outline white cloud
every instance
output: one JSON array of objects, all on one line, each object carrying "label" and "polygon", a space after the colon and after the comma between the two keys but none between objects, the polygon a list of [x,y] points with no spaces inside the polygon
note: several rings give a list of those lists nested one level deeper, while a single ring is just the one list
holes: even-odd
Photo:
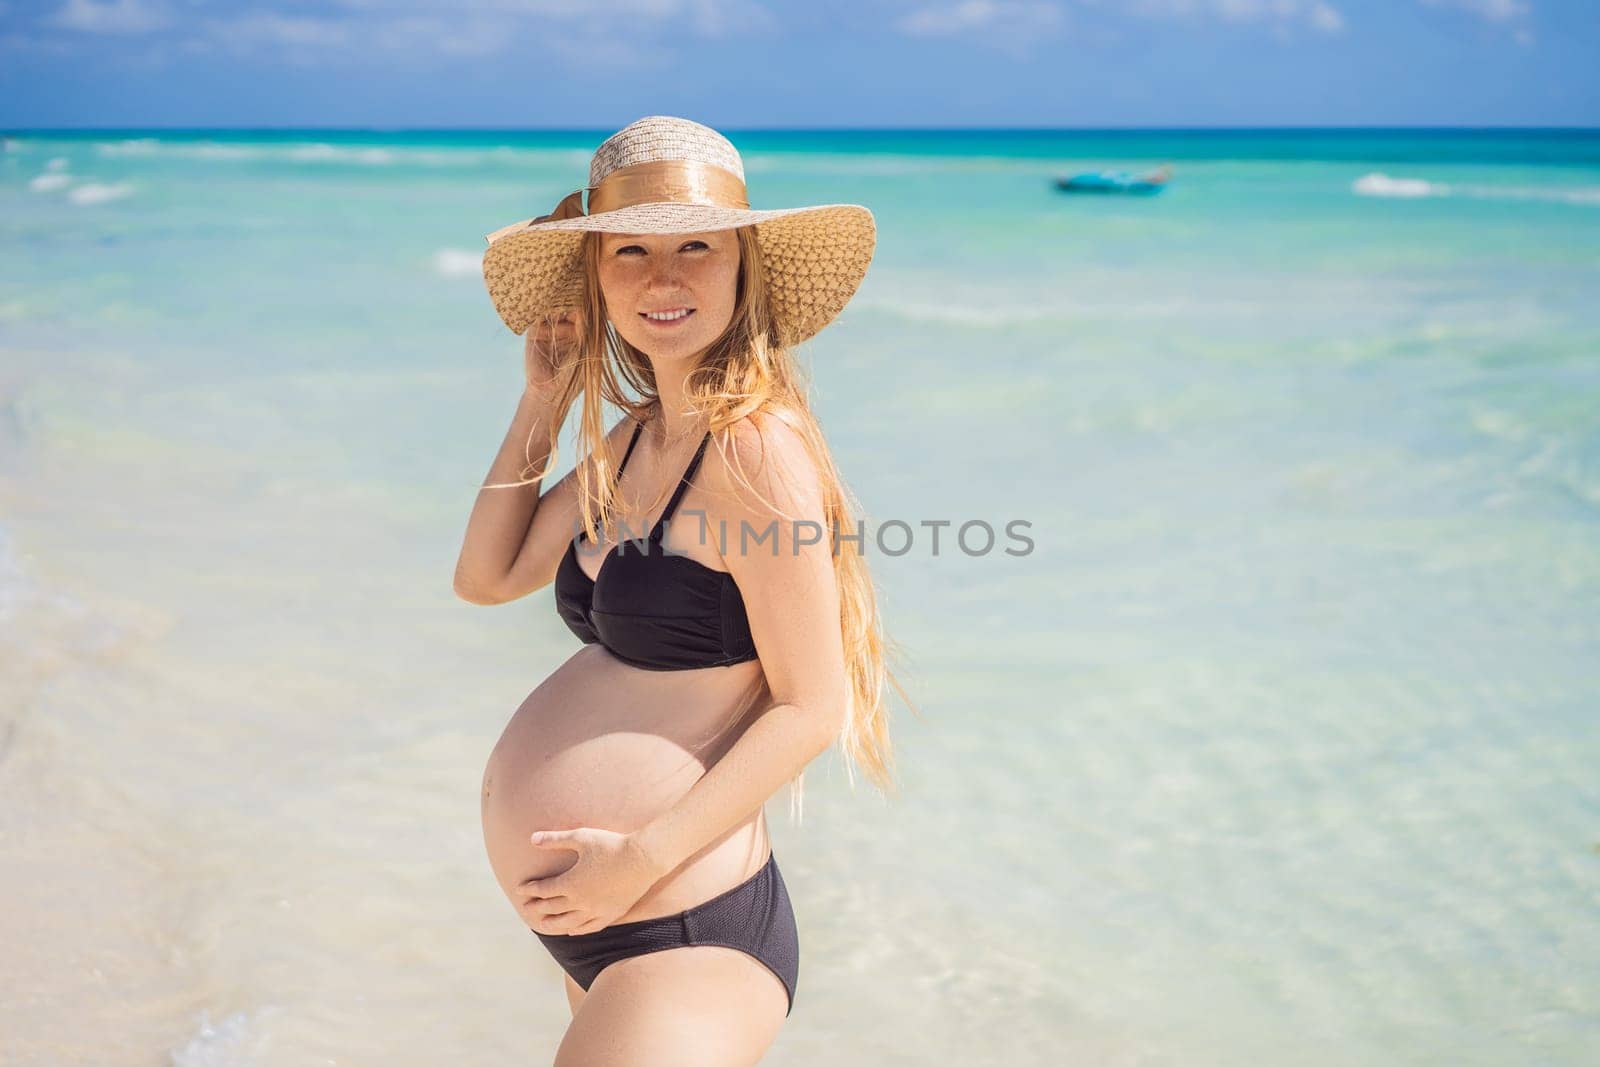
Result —
[{"label": "white cloud", "polygon": [[1332,33],[1340,32],[1344,26],[1343,16],[1335,9],[1325,3],[1314,3],[1309,18],[1313,28],[1323,32]]},{"label": "white cloud", "polygon": [[409,15],[376,25],[372,41],[375,45],[393,51],[403,52],[424,43],[440,53],[457,56],[486,56],[508,49],[519,41],[512,25],[504,21],[477,19],[448,19],[431,15]]},{"label": "white cloud", "polygon": [[642,23],[659,22],[678,28],[686,28],[699,36],[718,37],[741,32],[776,28],[777,20],[763,5],[752,0],[608,0],[602,3],[591,0],[476,0],[469,7],[456,0],[336,0],[339,7],[379,17],[431,16],[453,23],[464,18],[500,22],[549,20],[571,24],[575,27],[595,34],[639,29]]},{"label": "white cloud", "polygon": [[691,24],[701,35],[714,38],[731,36],[746,32],[761,32],[778,29],[779,25],[777,18],[759,4],[743,2],[743,0],[693,0],[684,5],[691,20]]},{"label": "white cloud", "polygon": [[236,54],[272,49],[294,64],[322,63],[343,49],[429,57],[480,57],[498,54],[538,56],[559,55],[582,62],[651,64],[673,41],[660,35],[666,29],[675,37],[720,38],[775,29],[776,22],[765,9],[747,0],[622,0],[601,5],[584,0],[482,0],[467,7],[454,0],[340,0],[327,14],[301,15],[261,9],[202,20],[201,35],[183,43],[190,50],[200,50],[204,41]]},{"label": "white cloud", "polygon": [[1455,9],[1476,16],[1491,24],[1503,28],[1520,47],[1531,47],[1534,42],[1534,35],[1526,21],[1532,13],[1531,5],[1523,0],[1420,0],[1423,4],[1430,7]]},{"label": "white cloud", "polygon": [[52,17],[43,21],[43,25],[82,32],[109,34],[144,33],[164,27],[171,22],[170,16],[162,9],[148,5],[141,0],[109,0],[103,3],[92,0],[70,0]]},{"label": "white cloud", "polygon": [[898,19],[895,27],[912,36],[958,36],[981,34],[991,41],[1008,41],[1018,45],[1034,36],[1054,30],[1063,23],[1063,14],[1056,4],[1026,0],[965,0],[961,3],[923,7]]},{"label": "white cloud", "polygon": [[1149,18],[1214,18],[1237,23],[1265,22],[1280,25],[1304,24],[1319,32],[1334,33],[1342,31],[1345,24],[1343,15],[1325,0],[1130,0],[1123,9],[1133,15]]},{"label": "white cloud", "polygon": [[1436,7],[1450,7],[1468,11],[1490,21],[1502,22],[1518,19],[1531,13],[1531,6],[1523,0],[1421,0],[1425,5]]},{"label": "white cloud", "polygon": [[258,45],[311,46],[342,46],[351,40],[350,24],[335,20],[304,16],[288,16],[270,12],[259,12],[228,19],[208,19],[205,23],[212,35],[221,43],[245,50]]}]

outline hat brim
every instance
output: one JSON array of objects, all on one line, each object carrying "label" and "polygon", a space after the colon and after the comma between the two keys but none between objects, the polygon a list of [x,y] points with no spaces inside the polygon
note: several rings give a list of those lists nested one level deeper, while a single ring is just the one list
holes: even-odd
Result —
[{"label": "hat brim", "polygon": [[483,261],[483,274],[493,304],[508,329],[521,336],[538,317],[550,311],[578,306],[583,297],[582,234],[590,231],[646,234],[701,232],[754,226],[761,249],[770,301],[781,344],[792,345],[809,338],[834,319],[859,288],[875,251],[875,221],[870,211],[861,205],[837,204],[765,210],[753,210],[673,203],[635,205],[609,212],[541,222],[527,220],[492,232]]}]

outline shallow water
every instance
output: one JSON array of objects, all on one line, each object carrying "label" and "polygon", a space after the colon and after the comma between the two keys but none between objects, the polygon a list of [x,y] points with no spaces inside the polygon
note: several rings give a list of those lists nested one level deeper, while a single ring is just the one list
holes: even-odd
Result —
[{"label": "shallow water", "polygon": [[[845,315],[807,347],[820,417],[870,526],[910,524],[872,548],[882,605],[922,717],[894,708],[902,792],[885,802],[828,753],[808,773],[803,827],[780,792],[767,814],[802,929],[802,975],[794,1013],[766,1062],[1208,1064],[1589,1064],[1600,1054],[1600,730],[1600,368],[1600,136],[1370,133],[1065,135],[738,135],[756,204],[865,203],[880,224],[874,268]],[[460,603],[449,587],[464,521],[520,390],[520,346],[491,311],[477,268],[483,233],[549,208],[581,182],[596,136],[22,133],[0,167],[0,597],[0,922],[6,1062],[283,1065],[549,1059],[568,1016],[558,971],[504,903],[483,856],[476,797],[483,760],[513,709],[574,647],[544,592],[494,611]],[[1066,198],[1049,187],[1057,172],[1175,161],[1174,186],[1155,199]],[[951,540],[972,519],[997,529],[997,550],[966,556]],[[1025,519],[1032,552],[1006,556],[1005,523]],[[937,555],[923,522],[945,519]]]}]

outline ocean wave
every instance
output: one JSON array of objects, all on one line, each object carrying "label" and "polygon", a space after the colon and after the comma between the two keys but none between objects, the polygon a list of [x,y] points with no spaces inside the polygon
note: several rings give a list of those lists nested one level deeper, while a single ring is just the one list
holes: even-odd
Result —
[{"label": "ocean wave", "polygon": [[240,145],[208,143],[194,146],[187,154],[191,158],[207,160],[252,160],[260,158],[263,154],[260,150]]},{"label": "ocean wave", "polygon": [[70,162],[66,157],[53,157],[46,163],[46,170],[29,181],[29,189],[38,192],[46,192],[64,188],[74,180],[73,176],[65,172]]},{"label": "ocean wave", "polygon": [[95,147],[101,154],[114,156],[145,155],[153,154],[160,150],[161,142],[154,138],[139,138],[107,143],[96,143]]},{"label": "ocean wave", "polygon": [[72,187],[78,178],[64,170],[66,162],[64,158],[50,160],[50,169],[29,180],[29,188],[36,192],[52,192],[69,188],[66,196],[72,203],[86,205],[98,204],[126,198],[134,192],[134,186],[127,182],[107,183],[87,181]]},{"label": "ocean wave", "polygon": [[852,309],[875,311],[914,323],[943,324],[979,328],[1001,328],[1045,323],[1076,324],[1110,320],[1140,322],[1191,315],[1255,317],[1262,313],[1265,305],[1259,300],[1190,299],[1114,302],[1096,299],[1070,305],[1055,301],[1043,301],[1034,305],[969,305],[908,300],[858,297],[849,304]]},{"label": "ocean wave", "polygon": [[1363,176],[1352,183],[1352,191],[1359,195],[1369,196],[1410,198],[1449,195],[1449,187],[1419,179],[1394,178],[1381,173],[1374,172]]},{"label": "ocean wave", "polygon": [[350,162],[368,165],[388,165],[396,161],[395,151],[383,148],[370,148],[342,147],[324,143],[317,143],[290,149],[286,154],[289,159],[299,162],[326,162],[341,163]]},{"label": "ocean wave", "polygon": [[530,165],[587,166],[591,155],[587,151],[571,149],[549,149],[503,145],[466,149],[429,148],[398,145],[341,145],[324,142],[291,142],[271,144],[244,144],[210,141],[163,141],[147,138],[116,142],[97,142],[92,146],[101,155],[113,157],[143,157],[156,156],[213,162],[261,162],[286,161],[293,163],[380,166],[466,167],[511,165],[521,167]]},{"label": "ocean wave", "polygon": [[482,253],[450,248],[437,250],[434,257],[435,270],[441,275],[449,277],[481,275],[483,257]]},{"label": "ocean wave", "polygon": [[1461,195],[1477,197],[1528,200],[1540,200],[1589,205],[1600,205],[1600,187],[1504,187],[1469,185],[1455,187]]},{"label": "ocean wave", "polygon": [[133,186],[129,183],[102,183],[90,182],[72,189],[67,195],[74,204],[97,204],[125,198],[133,193]]},{"label": "ocean wave", "polygon": [[781,154],[752,153],[743,159],[746,175],[756,173],[799,174],[864,177],[884,176],[903,177],[954,171],[992,169],[995,165],[1031,161],[1008,161],[997,158],[969,156],[831,153]]},{"label": "ocean wave", "polygon": [[1378,172],[1371,172],[1352,182],[1352,191],[1357,195],[1394,198],[1461,197],[1519,200],[1534,200],[1600,206],[1600,186],[1499,186],[1479,184],[1446,184],[1419,179],[1394,177]]}]

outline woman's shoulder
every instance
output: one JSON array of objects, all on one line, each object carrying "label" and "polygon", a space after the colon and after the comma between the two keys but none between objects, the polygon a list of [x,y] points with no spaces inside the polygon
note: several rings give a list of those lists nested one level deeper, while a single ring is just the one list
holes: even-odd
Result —
[{"label": "woman's shoulder", "polygon": [[806,420],[803,414],[788,408],[766,407],[749,413],[715,431],[713,436],[743,459],[758,460],[769,453],[775,453],[779,458],[792,457],[797,452],[806,453]]},{"label": "woman's shoulder", "polygon": [[809,513],[821,498],[821,480],[816,458],[812,452],[806,417],[790,409],[773,407],[752,412],[712,433],[713,445],[704,457],[711,489],[732,494],[739,501],[734,507],[749,511],[772,511],[793,514],[796,509]]}]

